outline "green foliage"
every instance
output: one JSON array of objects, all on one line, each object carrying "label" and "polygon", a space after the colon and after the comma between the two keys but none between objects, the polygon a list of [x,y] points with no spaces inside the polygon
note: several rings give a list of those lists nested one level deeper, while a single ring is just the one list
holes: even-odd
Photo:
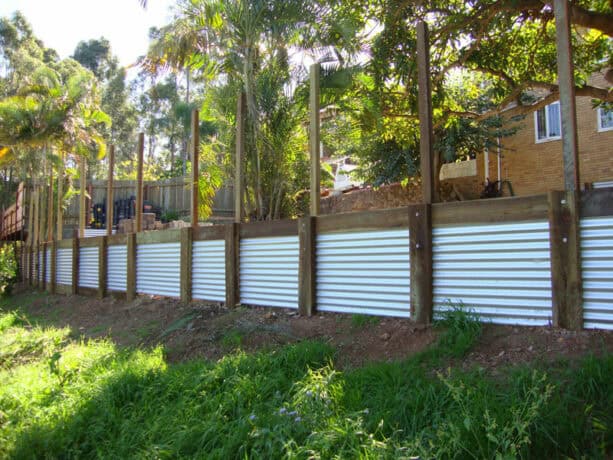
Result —
[{"label": "green foliage", "polygon": [[10,294],[12,289],[18,278],[18,266],[14,246],[5,243],[0,249],[0,297],[5,296]]},{"label": "green foliage", "polygon": [[351,317],[351,324],[353,328],[363,328],[367,326],[373,325],[377,325],[380,321],[380,317],[370,315],[356,314],[352,314]]},{"label": "green foliage", "polygon": [[437,326],[444,329],[439,338],[439,348],[445,351],[444,355],[458,358],[464,356],[470,349],[481,335],[482,325],[477,315],[469,308],[462,303],[455,304],[448,301],[447,308],[442,312],[436,322]]},{"label": "green foliage", "polygon": [[[502,369],[502,377],[495,378],[480,371],[449,371],[444,375],[433,376],[431,359],[423,355],[398,363],[385,363],[341,371],[334,365],[332,349],[321,343],[307,342],[255,354],[236,352],[215,362],[195,361],[172,365],[166,363],[161,348],[146,351],[116,348],[109,340],[67,342],[68,330],[42,329],[25,324],[17,312],[0,314],[0,349],[5,353],[0,371],[0,451],[9,458],[35,458],[43,451],[49,458],[133,457],[194,458],[409,458],[561,458],[565,457],[606,458],[613,448],[613,378],[613,356],[590,357],[569,367],[566,362],[550,368],[547,374],[537,368]],[[468,321],[457,318],[448,327],[464,328]],[[8,343],[12,352],[4,352]]]}]

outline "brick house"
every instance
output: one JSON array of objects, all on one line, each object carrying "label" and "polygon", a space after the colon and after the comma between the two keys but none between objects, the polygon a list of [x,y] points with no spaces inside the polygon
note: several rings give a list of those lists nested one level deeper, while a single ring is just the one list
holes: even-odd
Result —
[{"label": "brick house", "polygon": [[[516,195],[526,195],[542,193],[551,190],[562,190],[564,186],[561,132],[559,117],[559,101],[528,115],[520,123],[519,130],[512,136],[502,139],[501,178],[510,181]],[[595,183],[613,180],[613,112],[594,108],[590,97],[576,97],[579,153],[579,167],[581,183]],[[484,159],[488,157],[489,163],[490,179],[497,179],[498,159],[496,152],[491,152],[487,155],[479,155],[477,163],[478,175],[482,178],[486,177]],[[591,83],[601,87],[611,86],[601,74],[595,74]]]},{"label": "brick house", "polygon": [[[538,111],[528,114],[518,125],[518,130],[514,135],[501,139],[502,148],[500,158],[496,149],[477,155],[475,160],[468,161],[459,168],[453,165],[445,165],[441,173],[441,179],[447,179],[456,184],[466,199],[478,198],[486,180],[509,180],[516,195],[527,195],[544,193],[550,190],[564,190],[561,130],[559,116],[559,102],[555,102]],[[590,97],[577,97],[577,120],[580,163],[579,167],[581,184],[613,181],[613,112],[594,108]],[[595,74],[590,82],[601,87],[610,86],[602,74]],[[506,187],[503,194],[508,195]]]}]

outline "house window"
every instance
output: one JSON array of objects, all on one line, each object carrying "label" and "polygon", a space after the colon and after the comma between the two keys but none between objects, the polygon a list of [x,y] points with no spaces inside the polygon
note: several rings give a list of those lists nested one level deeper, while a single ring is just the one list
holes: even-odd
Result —
[{"label": "house window", "polygon": [[613,130],[613,109],[608,109],[600,107],[598,109],[598,131],[604,131]]},{"label": "house window", "polygon": [[556,140],[561,138],[560,106],[559,102],[555,102],[535,112],[535,124],[536,142],[543,142],[551,140]]}]

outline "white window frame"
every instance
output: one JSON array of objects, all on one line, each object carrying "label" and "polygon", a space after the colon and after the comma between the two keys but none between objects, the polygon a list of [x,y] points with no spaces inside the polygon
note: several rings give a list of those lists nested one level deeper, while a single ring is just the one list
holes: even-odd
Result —
[{"label": "white window frame", "polygon": [[612,131],[613,130],[613,126],[606,127],[602,126],[603,117],[604,111],[602,107],[598,107],[597,114],[597,124],[598,132]]},{"label": "white window frame", "polygon": [[538,112],[543,109],[545,116],[545,129],[546,133],[549,132],[549,123],[550,125],[549,116],[549,111],[546,109],[550,106],[556,104],[559,106],[559,101],[551,103],[534,112],[534,123],[535,139],[535,143],[541,143],[559,140],[562,138],[561,133],[561,113],[558,109],[560,116],[559,120],[560,134],[559,136],[551,136],[547,135],[539,140],[538,133]]}]

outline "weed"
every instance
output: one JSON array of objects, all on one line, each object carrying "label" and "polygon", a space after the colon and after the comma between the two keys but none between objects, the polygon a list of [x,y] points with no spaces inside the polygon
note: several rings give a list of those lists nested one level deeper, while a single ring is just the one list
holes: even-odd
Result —
[{"label": "weed", "polygon": [[443,356],[459,358],[466,354],[480,336],[482,331],[482,326],[478,316],[474,311],[467,307],[462,302],[455,304],[448,301],[448,308],[441,312],[435,324],[444,329],[439,338],[437,345]]},{"label": "weed", "polygon": [[221,340],[222,345],[227,348],[235,349],[240,347],[243,341],[243,337],[240,332],[235,330],[231,330],[224,335]]},{"label": "weed", "polygon": [[380,317],[370,315],[358,314],[352,314],[351,317],[351,324],[352,328],[356,329],[360,329],[366,327],[370,325],[377,325],[381,321]]}]

